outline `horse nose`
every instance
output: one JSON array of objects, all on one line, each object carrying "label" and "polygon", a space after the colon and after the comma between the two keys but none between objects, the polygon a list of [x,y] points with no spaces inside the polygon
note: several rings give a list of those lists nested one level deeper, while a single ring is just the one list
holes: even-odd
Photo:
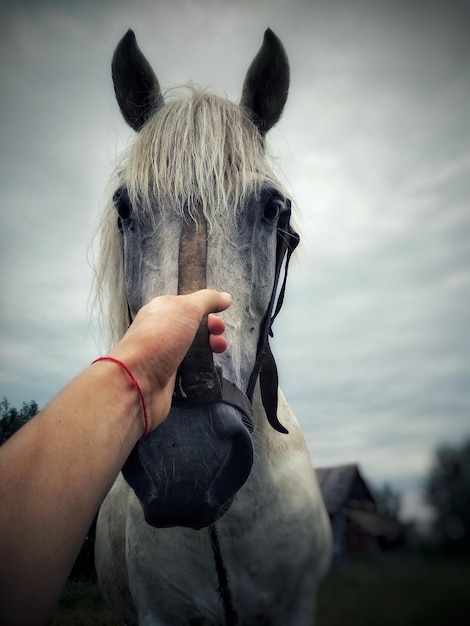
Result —
[{"label": "horse nose", "polygon": [[122,470],[125,479],[134,490],[141,504],[146,522],[156,527],[184,526],[198,530],[214,523],[227,511],[235,495],[248,478],[253,464],[253,446],[250,433],[243,421],[242,413],[234,407],[221,402],[214,402],[191,407],[185,406],[172,407],[168,418],[156,429],[137,443]]}]

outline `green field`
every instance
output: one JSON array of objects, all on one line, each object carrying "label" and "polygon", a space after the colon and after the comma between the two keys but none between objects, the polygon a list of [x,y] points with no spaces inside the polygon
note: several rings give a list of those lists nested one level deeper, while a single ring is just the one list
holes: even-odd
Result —
[{"label": "green field", "polygon": [[323,585],[319,595],[318,626],[470,626],[470,562],[452,561],[434,558],[428,558],[388,556],[375,561],[357,561],[344,566],[333,572]]},{"label": "green field", "polygon": [[[336,569],[322,585],[319,596],[317,626],[468,626],[470,622],[470,562],[431,558],[392,555],[374,560],[349,562]],[[117,626],[121,624],[107,610],[97,586],[80,583],[70,583],[67,588],[53,624],[55,626]]]}]

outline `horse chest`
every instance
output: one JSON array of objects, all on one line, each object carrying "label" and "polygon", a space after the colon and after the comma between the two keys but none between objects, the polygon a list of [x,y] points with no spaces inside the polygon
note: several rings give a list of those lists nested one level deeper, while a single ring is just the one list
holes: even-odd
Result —
[{"label": "horse chest", "polygon": [[[157,612],[163,624],[191,623],[192,619],[204,616],[204,624],[224,624],[224,605],[219,591],[220,583],[216,570],[215,557],[211,544],[208,529],[197,531],[179,528],[153,529],[146,525],[136,524],[134,519],[127,543],[127,567],[132,596],[141,613],[146,611]],[[278,530],[261,520],[254,527],[251,523],[241,530],[239,523],[235,532],[231,533],[231,528],[235,521],[229,512],[225,521],[220,523],[220,548],[229,588],[236,610],[249,618],[250,624],[264,623],[259,616],[266,616],[278,606],[280,598],[288,599],[298,593],[299,578],[304,576],[309,559],[304,533],[294,525],[286,536],[285,524]],[[185,623],[178,621],[180,615],[187,615]]]}]

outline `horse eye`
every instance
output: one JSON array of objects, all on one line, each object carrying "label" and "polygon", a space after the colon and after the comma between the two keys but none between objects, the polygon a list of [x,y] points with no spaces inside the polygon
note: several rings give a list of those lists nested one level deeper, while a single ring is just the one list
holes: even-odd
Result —
[{"label": "horse eye", "polygon": [[131,211],[131,206],[128,194],[126,187],[119,187],[115,192],[113,196],[113,201],[118,213],[120,219],[124,220],[129,218]]},{"label": "horse eye", "polygon": [[266,220],[273,221],[278,218],[280,209],[279,201],[272,199],[264,206],[264,217]]}]

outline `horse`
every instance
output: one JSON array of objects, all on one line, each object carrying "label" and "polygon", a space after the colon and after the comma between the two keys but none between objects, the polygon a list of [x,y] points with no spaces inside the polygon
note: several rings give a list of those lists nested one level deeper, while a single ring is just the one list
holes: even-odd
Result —
[{"label": "horse", "polygon": [[222,355],[210,353],[207,324],[203,322],[177,374],[171,412],[161,426],[138,442],[100,508],[96,529],[95,562],[100,587],[111,610],[126,623],[149,626],[202,625],[310,626],[314,623],[317,589],[331,562],[331,529],[303,433],[278,384],[277,367],[269,345],[272,325],[284,298],[289,259],[299,239],[291,223],[291,202],[270,164],[265,135],[280,120],[289,90],[289,63],[280,39],[269,28],[245,76],[240,104],[191,85],[162,92],[156,74],[138,46],[134,32],[130,29],[116,46],[111,66],[116,98],[123,116],[137,136],[116,168],[113,188],[102,218],[97,290],[108,298],[109,324],[114,341],[123,335],[139,308],[156,295],[186,293],[208,287],[231,292],[234,304],[223,314],[229,347]]}]

